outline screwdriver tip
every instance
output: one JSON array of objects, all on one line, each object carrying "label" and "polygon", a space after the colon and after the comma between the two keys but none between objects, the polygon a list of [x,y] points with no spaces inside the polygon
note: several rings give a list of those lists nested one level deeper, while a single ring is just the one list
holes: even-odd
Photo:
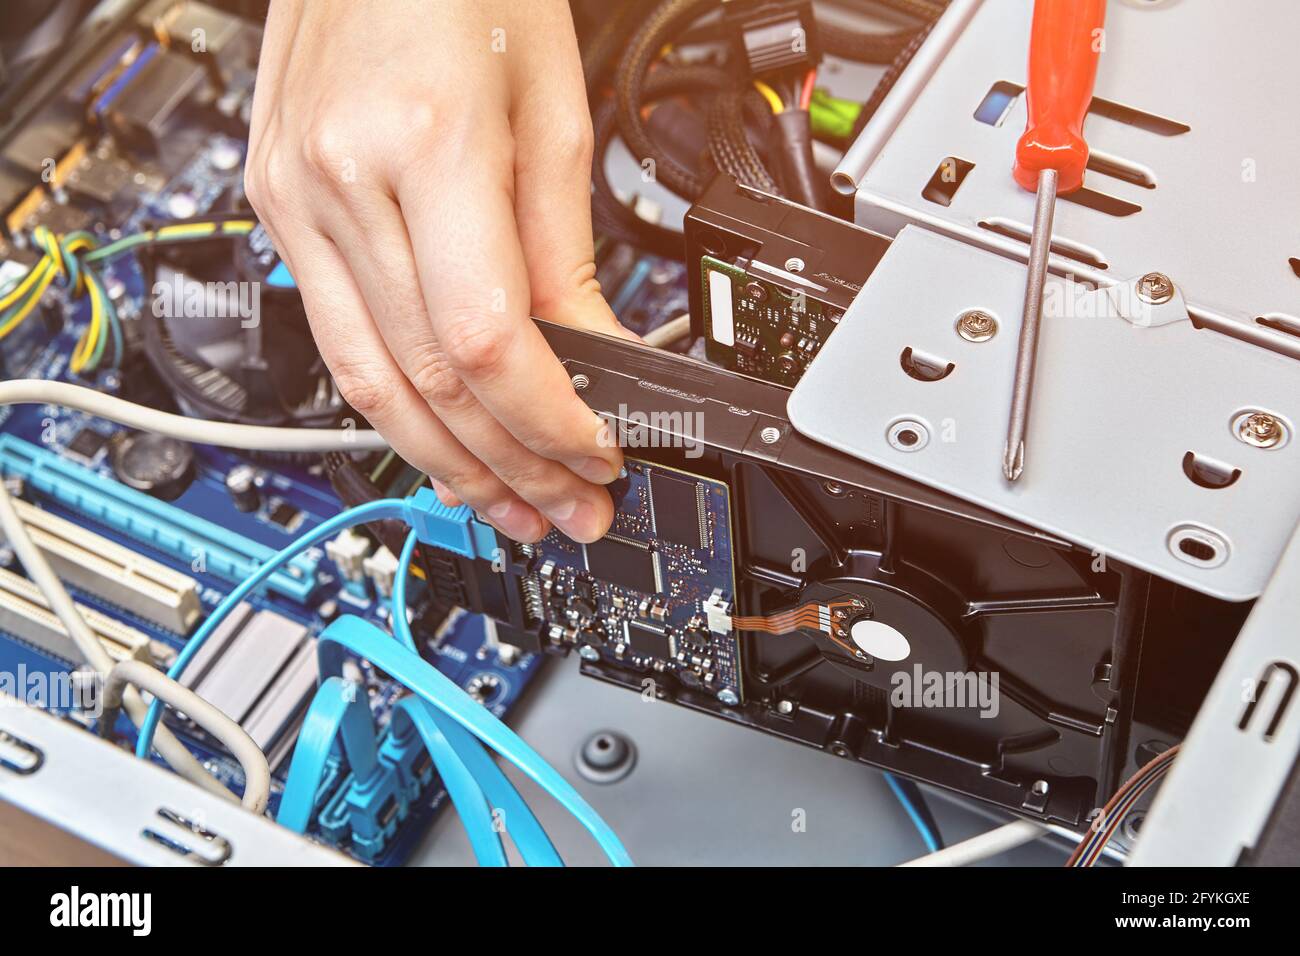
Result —
[{"label": "screwdriver tip", "polygon": [[1024,466],[1024,442],[1020,441],[1013,449],[1009,444],[1004,448],[1003,471],[1007,480],[1014,482],[1020,477]]}]

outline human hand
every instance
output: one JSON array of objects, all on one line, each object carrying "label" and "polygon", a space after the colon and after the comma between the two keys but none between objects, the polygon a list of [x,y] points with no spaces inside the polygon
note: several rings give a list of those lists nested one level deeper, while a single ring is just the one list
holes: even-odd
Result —
[{"label": "human hand", "polygon": [[614,507],[601,485],[616,478],[623,461],[604,424],[582,401],[529,315],[594,331],[624,335],[596,283],[590,217],[591,128],[573,25],[565,0],[443,0],[436,4],[390,0],[274,0],[268,20],[258,74],[245,183],[248,197],[298,284],[319,349],[345,399],[374,426],[403,458],[432,476],[444,502],[470,504],[506,535],[521,541],[537,541],[552,524],[577,541],[593,541],[609,529]]}]

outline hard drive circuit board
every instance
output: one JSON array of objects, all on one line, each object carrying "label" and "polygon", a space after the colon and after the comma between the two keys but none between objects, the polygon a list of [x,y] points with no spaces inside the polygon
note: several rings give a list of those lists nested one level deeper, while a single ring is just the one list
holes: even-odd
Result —
[{"label": "hard drive circuit board", "polygon": [[738,700],[741,692],[738,649],[731,629],[716,624],[729,611],[734,592],[729,497],[726,483],[629,458],[625,475],[609,487],[617,510],[611,533],[593,544],[581,545],[553,532],[536,545],[520,546],[530,571],[519,582],[531,625],[545,627],[550,644],[573,646],[588,660],[606,658],[644,670],[648,677],[668,672],[686,685]]}]

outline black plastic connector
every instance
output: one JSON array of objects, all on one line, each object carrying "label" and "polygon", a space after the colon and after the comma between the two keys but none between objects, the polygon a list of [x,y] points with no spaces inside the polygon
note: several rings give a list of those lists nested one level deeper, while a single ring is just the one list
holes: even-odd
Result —
[{"label": "black plastic connector", "polygon": [[785,72],[804,72],[818,65],[822,57],[811,0],[724,0],[724,23],[731,38],[735,54],[733,61],[743,73],[752,79]]}]

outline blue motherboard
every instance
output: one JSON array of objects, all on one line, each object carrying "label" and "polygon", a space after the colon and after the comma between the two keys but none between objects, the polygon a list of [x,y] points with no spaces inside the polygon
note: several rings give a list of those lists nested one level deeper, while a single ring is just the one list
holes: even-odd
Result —
[{"label": "blue motherboard", "polygon": [[[121,482],[112,457],[126,431],[113,423],[58,406],[17,406],[0,409],[0,468],[27,505],[85,530],[87,551],[105,540],[193,580],[199,619],[269,556],[343,508],[318,461],[250,461],[220,448],[193,445],[193,474],[181,494],[167,501]],[[322,547],[304,551],[248,602],[251,610],[307,647],[335,615],[347,612],[386,627],[392,608],[374,579],[347,580]],[[351,780],[341,759],[333,760],[318,796],[318,813],[309,834],[368,863],[387,865],[403,863],[448,797],[421,752],[411,751],[400,770],[417,781],[397,813],[382,807],[382,840],[354,841],[350,817],[337,811]],[[439,626],[417,630],[425,657],[499,716],[506,717],[539,669],[540,657],[498,646],[477,615],[455,614]],[[87,384],[111,395],[122,392],[126,375],[113,369],[88,377],[73,375],[67,362],[90,321],[90,305],[55,287],[47,294],[42,321],[29,321],[4,344],[5,375]],[[157,220],[179,194],[201,214],[238,179],[240,170],[219,171],[212,156],[243,145],[221,136],[191,137],[193,157],[154,191],[143,191],[118,230],[125,234]],[[67,579],[75,601],[147,638],[149,659],[165,669],[193,629],[112,600],[113,588],[74,578]],[[0,627],[0,674],[21,675],[72,673],[79,665],[72,653],[57,655]],[[168,723],[215,776],[238,793],[244,785],[239,765],[219,746],[178,715],[168,715]],[[147,285],[134,258],[118,259],[104,271],[124,316],[148,307]],[[368,693],[383,753],[389,717],[405,689],[360,660],[357,672]],[[299,692],[270,660],[259,675],[255,653],[245,679],[266,697]],[[270,809],[274,815],[287,771],[295,724],[279,728]],[[233,470],[252,466],[258,501],[252,509],[236,507],[226,481]],[[388,483],[393,493],[407,493],[424,478],[398,462]],[[92,727],[91,719],[51,699],[48,708]],[[123,747],[134,744],[135,728],[123,718],[115,730]],[[23,572],[6,545],[0,557],[12,580]],[[410,600],[418,609],[424,587],[414,581]],[[306,696],[289,702],[306,707]]]},{"label": "blue motherboard", "polygon": [[[257,510],[243,513],[232,503],[223,479],[241,460],[217,448],[198,447],[196,478],[177,500],[164,502],[119,483],[108,463],[107,442],[117,427],[80,413],[56,408],[24,406],[0,413],[0,465],[6,477],[21,479],[25,500],[43,510],[195,579],[202,612],[210,612],[238,580],[269,555],[341,509],[327,481],[307,468],[258,466],[265,492]],[[479,615],[459,614],[425,635],[424,656],[497,715],[505,718],[539,668],[541,658],[496,647]],[[301,627],[308,642],[338,613],[354,614],[386,626],[391,610],[387,599],[368,584],[361,587],[345,582],[323,550],[311,548],[289,567],[290,572],[248,602],[255,610]],[[386,839],[369,846],[354,845],[348,824],[329,814],[348,784],[346,769],[335,760],[318,797],[320,810],[313,834],[367,862],[383,865],[402,863],[447,798],[431,767],[424,764],[416,775],[423,782]],[[164,666],[185,643],[185,636],[96,593],[71,585],[76,602],[118,621],[148,637],[153,659]],[[75,669],[76,663],[0,630],[0,673],[47,674]],[[196,729],[178,717],[168,722],[216,777],[239,793],[244,782],[238,764]],[[356,662],[381,735],[405,690],[363,661]],[[270,810],[275,812],[289,761],[281,760],[273,780]],[[107,439],[95,456],[84,460],[75,449],[88,447],[87,433]],[[116,730],[125,747],[134,741],[134,727],[124,717]],[[0,556],[13,571],[20,570],[6,547]],[[48,361],[69,343],[55,341],[49,350]],[[30,370],[34,376],[46,371],[44,358]],[[275,675],[263,675],[270,694]],[[256,685],[260,676],[250,672],[247,682]]]}]

